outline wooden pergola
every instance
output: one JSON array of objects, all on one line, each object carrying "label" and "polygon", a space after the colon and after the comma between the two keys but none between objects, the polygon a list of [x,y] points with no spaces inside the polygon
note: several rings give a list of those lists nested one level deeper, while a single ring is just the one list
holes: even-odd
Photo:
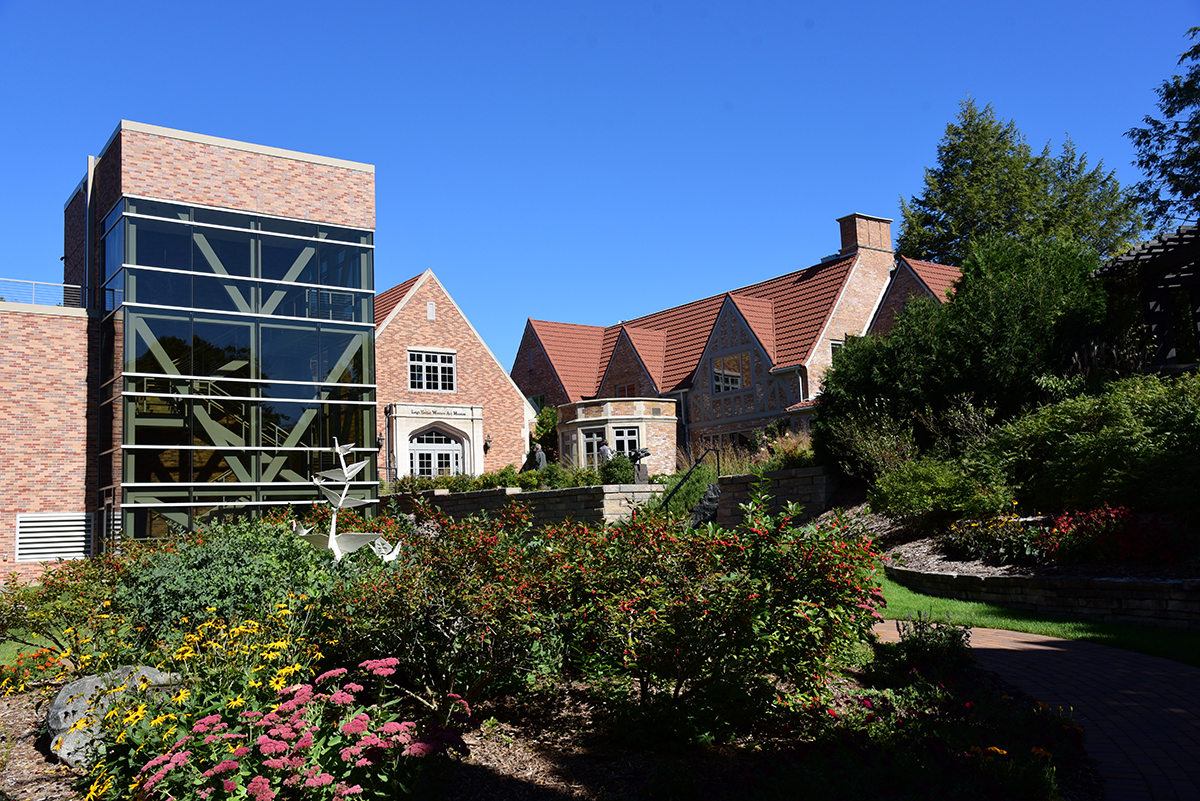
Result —
[{"label": "wooden pergola", "polygon": [[1166,372],[1198,369],[1193,357],[1200,352],[1200,275],[1196,266],[1200,259],[1200,226],[1188,225],[1144,243],[1111,260],[1094,273],[1094,277],[1112,279],[1136,279],[1142,303],[1142,312],[1155,346],[1150,366]]}]

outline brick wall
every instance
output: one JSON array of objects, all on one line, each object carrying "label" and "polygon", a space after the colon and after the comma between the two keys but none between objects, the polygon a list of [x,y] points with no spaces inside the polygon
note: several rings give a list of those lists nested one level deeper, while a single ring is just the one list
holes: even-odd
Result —
[{"label": "brick wall", "polygon": [[611,398],[617,396],[617,388],[634,384],[634,391],[626,395],[630,397],[648,397],[658,395],[658,391],[643,365],[627,335],[622,331],[615,346],[604,377],[596,394],[600,398]]},{"label": "brick wall", "polygon": [[71,199],[64,211],[63,283],[83,286],[87,284],[86,267],[86,188],[81,188]]},{"label": "brick wall", "polygon": [[4,444],[4,461],[0,474],[0,573],[33,578],[41,574],[41,563],[16,563],[16,515],[20,513],[94,512],[95,460],[88,457],[94,450],[94,431],[89,430],[88,397],[89,384],[88,335],[93,322],[83,310],[0,303],[0,397],[0,435]]},{"label": "brick wall", "polygon": [[847,336],[858,336],[864,333],[890,277],[889,273],[895,259],[891,252],[871,249],[863,249],[858,252],[857,260],[819,341],[817,341],[807,362],[810,392],[815,393],[820,390],[823,375],[831,362],[831,340],[844,341]]},{"label": "brick wall", "polygon": [[[707,437],[719,442],[723,434],[728,442],[731,435],[750,432],[786,415],[787,407],[800,401],[801,386],[798,374],[792,371],[771,373],[771,359],[758,342],[751,328],[731,301],[726,300],[699,361],[694,389],[687,395],[689,434],[693,449],[700,447]],[[713,392],[713,359],[737,358],[741,374],[741,388],[733,391]]]},{"label": "brick wall", "polygon": [[871,333],[885,334],[891,331],[897,317],[903,309],[906,302],[914,297],[928,297],[929,293],[910,268],[902,262],[900,262],[885,295],[871,329]]},{"label": "brick wall", "polygon": [[544,406],[558,406],[571,402],[562,386],[531,325],[527,322],[521,342],[510,375],[525,396],[545,395]]},{"label": "brick wall", "polygon": [[[527,444],[526,403],[522,395],[434,276],[429,272],[424,281],[419,282],[387,327],[377,334],[375,346],[379,436],[385,436],[386,415],[383,408],[390,403],[479,406],[483,408],[483,434],[493,440],[484,459],[484,469],[473,472],[494,471],[509,464],[520,467],[525,459]],[[456,388],[454,392],[409,390],[408,351],[423,348],[453,349],[456,357]],[[435,303],[435,320],[428,320],[428,302]]]},{"label": "brick wall", "polygon": [[[770,481],[769,492],[772,497],[771,514],[778,514],[789,503],[794,502],[804,507],[804,512],[798,521],[805,522],[828,510],[835,487],[833,479],[826,467],[792,469],[766,472],[765,476]],[[739,506],[750,501],[752,485],[756,478],[753,474],[719,477],[720,496],[716,523],[719,527],[730,529],[742,523],[743,514]]]},{"label": "brick wall", "polygon": [[890,578],[916,591],[936,596],[991,603],[1043,613],[1086,617],[1110,621],[1200,630],[1200,580],[1143,580],[1006,576],[984,576],[921,572],[889,566],[886,571]]},{"label": "brick wall", "polygon": [[[372,172],[184,140],[127,128],[119,133],[122,193],[210,206],[369,229],[375,228],[375,186]],[[97,215],[105,213],[108,207],[97,198]]]},{"label": "brick wall", "polygon": [[[568,520],[590,524],[611,523],[628,517],[634,508],[662,495],[664,486],[652,484],[631,484],[627,485],[602,485],[553,490],[543,490],[524,492],[518,488],[501,488],[460,493],[451,493],[447,490],[427,490],[419,494],[450,517],[460,519],[483,511],[492,516],[513,500],[528,504],[536,527]],[[398,495],[381,499],[381,506],[385,506],[394,497],[403,508],[411,509],[406,496]]]}]

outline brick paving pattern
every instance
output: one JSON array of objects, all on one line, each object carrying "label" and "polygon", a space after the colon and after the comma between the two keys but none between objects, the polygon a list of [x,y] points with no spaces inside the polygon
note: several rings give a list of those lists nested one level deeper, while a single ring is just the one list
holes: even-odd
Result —
[{"label": "brick paving pattern", "polygon": [[[1065,640],[1032,634],[986,629],[972,629],[971,645],[982,666],[1031,696],[1053,706],[1071,707],[1076,721],[1085,728],[1087,752],[1099,763],[1108,801],[1199,801],[1200,793],[1200,669],[1165,659],[1087,642]],[[875,630],[886,642],[897,639],[894,621],[877,624]]]}]

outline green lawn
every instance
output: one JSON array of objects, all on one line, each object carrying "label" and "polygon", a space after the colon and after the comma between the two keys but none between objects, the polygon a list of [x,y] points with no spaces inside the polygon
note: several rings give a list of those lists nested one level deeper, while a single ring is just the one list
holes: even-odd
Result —
[{"label": "green lawn", "polygon": [[1175,660],[1196,667],[1200,667],[1200,631],[1104,622],[1054,616],[1007,608],[993,604],[949,599],[917,593],[884,577],[883,592],[888,604],[881,614],[887,619],[904,619],[919,612],[931,614],[940,619],[950,618],[954,624],[1025,632],[1074,640],[1083,640]]}]

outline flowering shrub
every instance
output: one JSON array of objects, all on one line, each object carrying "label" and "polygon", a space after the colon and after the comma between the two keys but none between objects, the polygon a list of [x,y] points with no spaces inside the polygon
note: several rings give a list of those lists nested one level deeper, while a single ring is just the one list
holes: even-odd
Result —
[{"label": "flowering shrub", "polygon": [[1064,563],[1090,561],[1151,561],[1174,562],[1187,555],[1189,548],[1185,537],[1168,515],[1135,514],[1126,507],[1104,505],[1086,511],[1066,511],[1054,516],[1052,526],[1039,534],[1038,541],[1050,560]]},{"label": "flowering shrub", "polygon": [[106,751],[91,771],[88,798],[193,799],[247,798],[264,801],[278,798],[332,799],[356,796],[391,798],[412,792],[422,759],[452,749],[466,754],[466,748],[456,731],[438,726],[421,727],[392,713],[387,702],[379,703],[397,659],[365,660],[359,666],[375,690],[346,679],[346,669],[329,670],[309,683],[291,684],[266,692],[262,684],[249,680],[238,695],[226,699],[203,682],[203,676],[193,674],[189,680],[201,682],[197,690],[124,697],[103,716]]},{"label": "flowering shrub", "polygon": [[488,686],[509,683],[530,669],[530,656],[551,625],[547,602],[547,580],[535,534],[529,530],[530,515],[522,504],[512,504],[492,519],[453,520],[422,503],[416,516],[425,520],[418,532],[405,538],[405,555],[388,565],[364,559],[355,573],[344,575],[323,603],[324,626],[329,634],[325,652],[334,663],[348,663],[363,656],[393,656],[399,659],[397,681],[415,698],[431,708],[442,708],[448,695],[459,694],[472,704]]},{"label": "flowering shrub", "polygon": [[598,660],[601,667],[636,680],[643,701],[665,693],[677,700],[713,684],[733,682],[744,688],[767,676],[785,679],[805,690],[821,685],[840,646],[862,638],[874,620],[874,607],[881,602],[877,582],[878,562],[868,539],[856,535],[844,524],[798,527],[790,522],[797,509],[776,519],[764,514],[765,492],[757,489],[742,526],[733,532],[712,527],[684,531],[663,515],[637,514],[627,523],[611,527],[557,526],[542,531],[575,649]]},{"label": "flowering shrub", "polygon": [[1103,505],[1090,510],[1061,512],[1050,519],[1048,526],[1018,517],[1016,513],[982,520],[961,521],[950,526],[941,538],[942,545],[953,554],[976,558],[992,558],[1004,563],[1026,561],[1063,564],[1096,561],[1146,561],[1175,562],[1187,557],[1191,549],[1184,531],[1170,515],[1132,512],[1128,507]]}]

